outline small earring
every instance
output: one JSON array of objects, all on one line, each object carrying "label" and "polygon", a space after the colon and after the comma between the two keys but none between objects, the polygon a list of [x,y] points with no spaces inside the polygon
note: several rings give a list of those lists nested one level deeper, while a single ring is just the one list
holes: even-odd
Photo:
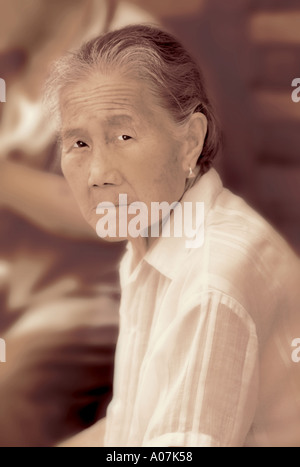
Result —
[{"label": "small earring", "polygon": [[195,177],[195,173],[194,175],[193,171],[191,167],[189,167],[189,173],[187,178],[190,179],[194,178]]}]

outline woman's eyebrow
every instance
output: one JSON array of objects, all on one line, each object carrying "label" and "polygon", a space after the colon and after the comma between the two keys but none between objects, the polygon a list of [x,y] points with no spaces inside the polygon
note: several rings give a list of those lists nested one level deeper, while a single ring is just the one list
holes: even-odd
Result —
[{"label": "woman's eyebrow", "polygon": [[[114,127],[119,125],[122,124],[137,124],[135,119],[129,115],[123,114],[119,114],[121,115],[113,115],[106,117],[103,121],[105,125]],[[71,139],[75,137],[86,137],[87,135],[83,132],[81,128],[63,128],[59,134],[57,139],[61,142]]]},{"label": "woman's eyebrow", "polygon": [[114,126],[125,123],[130,124],[134,123],[136,121],[130,116],[125,114],[122,114],[118,115],[112,115],[105,118],[104,123],[110,126]]},{"label": "woman's eyebrow", "polygon": [[64,141],[70,139],[74,137],[78,137],[83,136],[83,131],[79,128],[66,128],[61,131],[59,135],[59,139],[60,141]]}]

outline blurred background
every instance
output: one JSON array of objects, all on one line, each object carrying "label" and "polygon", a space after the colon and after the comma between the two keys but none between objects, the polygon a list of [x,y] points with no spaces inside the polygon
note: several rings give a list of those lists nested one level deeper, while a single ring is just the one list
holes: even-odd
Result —
[{"label": "blurred background", "polygon": [[111,394],[114,350],[118,331],[118,306],[119,302],[118,265],[124,249],[124,244],[107,244],[100,241],[81,218],[71,194],[60,173],[58,148],[51,123],[46,119],[41,106],[42,88],[50,63],[66,51],[102,32],[134,22],[149,22],[161,24],[181,40],[201,64],[211,96],[217,109],[223,133],[223,148],[215,164],[226,186],[244,198],[275,226],[296,251],[300,252],[300,211],[298,207],[300,190],[300,105],[291,100],[293,78],[300,77],[300,0],[134,0],[128,1],[106,0],[0,0],[0,77],[6,80],[6,103],[0,103],[0,336],[6,340],[7,363],[0,363],[0,446],[51,446],[104,416]]}]

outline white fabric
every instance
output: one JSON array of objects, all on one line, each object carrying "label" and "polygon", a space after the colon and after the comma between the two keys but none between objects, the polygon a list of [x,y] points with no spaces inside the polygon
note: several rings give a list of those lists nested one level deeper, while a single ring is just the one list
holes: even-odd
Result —
[{"label": "white fabric", "polygon": [[241,199],[224,188],[216,171],[212,168],[185,195],[181,201],[205,201],[204,240],[203,247],[188,250],[185,246],[186,238],[159,238],[136,268],[131,272],[132,251],[130,244],[121,265],[121,277],[122,295],[120,313],[120,329],[115,366],[114,396],[107,413],[106,446],[300,446],[300,364],[292,361],[292,340],[300,335],[299,260],[273,228]]}]

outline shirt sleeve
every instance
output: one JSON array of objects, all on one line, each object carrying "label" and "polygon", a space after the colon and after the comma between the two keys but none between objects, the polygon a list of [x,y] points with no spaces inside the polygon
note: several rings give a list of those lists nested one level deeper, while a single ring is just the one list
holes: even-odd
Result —
[{"label": "shirt sleeve", "polygon": [[[257,338],[255,325],[248,313],[235,299],[217,291],[211,291],[194,297],[190,298],[181,311],[177,313],[173,321],[160,338],[148,366],[148,378],[144,379],[144,394],[151,391],[158,394],[144,439],[143,446],[180,446],[184,447],[201,446],[206,447],[231,446],[242,447],[253,420],[257,399],[258,377],[258,363]],[[159,391],[154,387],[159,384]]]}]

